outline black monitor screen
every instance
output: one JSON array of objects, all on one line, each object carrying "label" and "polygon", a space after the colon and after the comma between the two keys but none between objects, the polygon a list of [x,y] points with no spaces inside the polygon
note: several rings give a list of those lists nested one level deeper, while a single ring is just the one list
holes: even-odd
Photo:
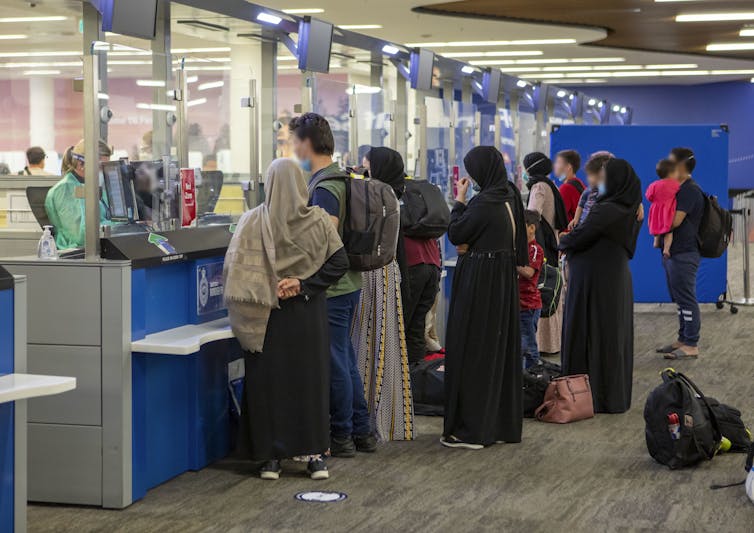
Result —
[{"label": "black monitor screen", "polygon": [[156,27],[157,0],[113,0],[112,13],[112,31],[116,33],[147,39],[154,39]]},{"label": "black monitor screen", "polygon": [[422,90],[430,90],[432,87],[432,79],[434,64],[434,53],[426,48],[411,52],[410,59],[410,84],[413,89]]},{"label": "black monitor screen", "polygon": [[109,162],[102,165],[103,169],[106,193],[107,193],[107,202],[110,208],[111,220],[128,220],[128,209],[126,201],[126,191],[124,186],[119,162]]},{"label": "black monitor screen", "polygon": [[299,69],[303,70],[326,73],[329,71],[329,65],[332,41],[333,29],[333,25],[329,23],[315,19],[307,18],[300,22],[298,47]]}]

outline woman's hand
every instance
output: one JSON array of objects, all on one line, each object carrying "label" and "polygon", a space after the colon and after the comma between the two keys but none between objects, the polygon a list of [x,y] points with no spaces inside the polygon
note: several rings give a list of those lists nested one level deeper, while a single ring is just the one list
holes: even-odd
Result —
[{"label": "woman's hand", "polygon": [[278,282],[278,295],[279,299],[285,300],[297,296],[301,293],[301,284],[300,280],[293,278],[285,278]]},{"label": "woman's hand", "polygon": [[456,245],[457,254],[459,255],[463,255],[468,252],[469,248],[469,244],[461,244],[457,246]]},{"label": "woman's hand", "polygon": [[642,203],[640,203],[637,212],[637,221],[642,222],[643,222],[645,216],[644,207]]},{"label": "woman's hand", "polygon": [[471,185],[470,178],[464,177],[457,182],[456,189],[456,201],[466,204],[466,198],[468,190]]}]

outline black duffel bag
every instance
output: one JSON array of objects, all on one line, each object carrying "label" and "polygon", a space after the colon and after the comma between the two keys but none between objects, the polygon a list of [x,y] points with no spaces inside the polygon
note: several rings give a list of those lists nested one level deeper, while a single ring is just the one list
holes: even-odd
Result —
[{"label": "black duffel bag", "polygon": [[524,417],[533,419],[536,409],[543,404],[545,392],[550,382],[561,375],[561,368],[559,365],[545,361],[540,359],[539,364],[523,370],[523,395]]},{"label": "black duffel bag", "polygon": [[747,453],[751,446],[751,435],[742,419],[742,415],[740,411],[734,407],[721,403],[714,398],[708,397],[707,400],[711,408],[715,415],[721,434],[731,442],[731,446],[729,451],[734,452]]},{"label": "black duffel bag", "polygon": [[445,384],[445,357],[440,357],[428,360],[423,360],[412,367],[410,373],[415,414],[427,416],[443,416],[444,412]]}]

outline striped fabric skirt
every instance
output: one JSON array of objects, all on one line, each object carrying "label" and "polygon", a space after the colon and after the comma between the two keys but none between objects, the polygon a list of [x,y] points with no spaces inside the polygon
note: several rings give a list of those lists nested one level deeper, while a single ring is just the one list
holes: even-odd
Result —
[{"label": "striped fabric skirt", "polygon": [[400,274],[398,264],[394,261],[381,269],[363,273],[361,297],[352,329],[352,342],[357,354],[359,368],[372,424],[380,440],[410,440],[414,439],[413,407],[400,287]]}]

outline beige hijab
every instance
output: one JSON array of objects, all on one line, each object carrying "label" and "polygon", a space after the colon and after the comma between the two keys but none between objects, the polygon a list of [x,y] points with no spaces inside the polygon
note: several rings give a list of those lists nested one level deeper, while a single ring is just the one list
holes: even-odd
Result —
[{"label": "beige hijab", "polygon": [[265,185],[266,199],[264,204],[242,215],[227,250],[224,266],[224,297],[229,310],[231,328],[243,348],[252,352],[262,351],[267,325],[271,310],[278,307],[277,284],[282,279],[288,277],[304,280],[316,273],[332,254],[344,246],[334,225],[325,211],[318,207],[308,207],[308,192],[303,173],[295,162],[289,159],[277,159],[268,167]]}]

